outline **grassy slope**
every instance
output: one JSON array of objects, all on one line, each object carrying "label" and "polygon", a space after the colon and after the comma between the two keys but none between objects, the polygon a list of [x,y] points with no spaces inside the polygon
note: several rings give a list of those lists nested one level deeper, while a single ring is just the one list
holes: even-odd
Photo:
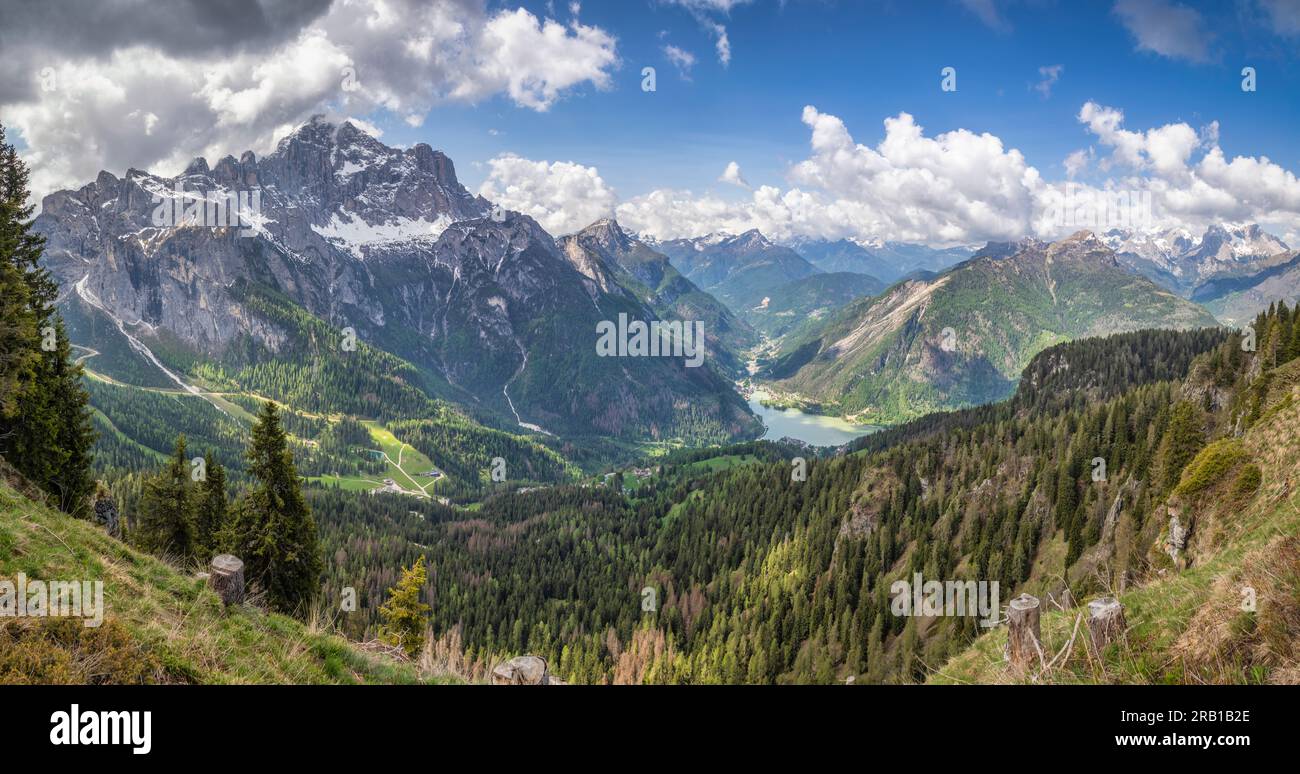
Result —
[{"label": "grassy slope", "polygon": [[[133,667],[127,670],[145,682],[215,683],[412,683],[421,681],[413,666],[359,651],[345,640],[282,615],[270,614],[249,606],[225,610],[217,597],[199,580],[105,535],[98,527],[33,503],[0,478],[0,578],[13,579],[19,572],[34,580],[100,580],[104,581],[105,632],[120,632]],[[123,671],[103,673],[107,660],[97,653],[82,653],[66,671],[55,669],[66,657],[52,638],[38,641],[34,659],[25,661],[16,647],[0,656],[0,682],[24,678],[40,682],[122,681]],[[0,639],[42,630],[52,619],[4,619]],[[73,633],[83,629],[80,623],[70,622]]]},{"label": "grassy slope", "polygon": [[[1246,501],[1233,501],[1228,474],[1185,509],[1195,521],[1191,550],[1195,558],[1187,570],[1164,567],[1142,584],[1120,594],[1128,627],[1126,642],[1108,647],[1099,657],[1088,648],[1085,619],[1073,647],[1058,667],[1044,675],[1012,676],[1003,657],[1007,629],[1002,626],[981,637],[929,677],[934,683],[1003,683],[1008,682],[1103,683],[1300,682],[1297,647],[1300,642],[1300,562],[1296,558],[1296,536],[1300,534],[1300,494],[1291,483],[1300,476],[1300,404],[1290,394],[1279,401],[1242,439],[1244,448],[1263,474],[1260,488]],[[1078,615],[1086,613],[1086,605],[1067,611],[1044,612],[1041,623],[1044,651],[1049,660],[1068,644]],[[1246,585],[1257,591],[1257,612],[1241,611],[1242,590]]]}]

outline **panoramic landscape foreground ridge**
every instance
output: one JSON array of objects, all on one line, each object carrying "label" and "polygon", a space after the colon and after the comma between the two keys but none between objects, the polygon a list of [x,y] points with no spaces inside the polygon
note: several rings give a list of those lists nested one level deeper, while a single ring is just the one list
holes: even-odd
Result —
[{"label": "panoramic landscape foreground ridge", "polygon": [[[206,733],[179,718],[220,715],[314,734],[312,713],[396,715],[393,728],[479,717],[421,693],[422,714],[392,713],[396,689],[363,700],[331,689],[305,701],[300,685],[908,685],[853,715],[935,711],[935,684],[951,685],[944,708],[993,734],[1000,701],[1042,708],[1024,721],[1028,745],[1047,744],[1062,722],[1091,747],[1277,748],[1288,686],[1300,678],[1300,197],[1298,157],[1300,6],[1285,0],[1121,0],[1093,5],[946,0],[914,4],[709,0],[561,3],[526,0],[239,0],[219,14],[189,1],[150,11],[124,0],[96,4],[0,2],[0,59],[16,77],[0,87],[0,685],[38,686],[7,711],[44,754],[171,758]],[[240,684],[232,691],[140,687]],[[1082,698],[1062,685],[1109,685]]]}]

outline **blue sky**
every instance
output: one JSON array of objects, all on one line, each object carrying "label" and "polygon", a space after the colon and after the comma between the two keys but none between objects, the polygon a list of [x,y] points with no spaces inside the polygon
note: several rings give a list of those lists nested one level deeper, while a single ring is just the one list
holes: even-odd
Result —
[{"label": "blue sky", "polygon": [[[415,130],[377,114],[386,142],[425,142],[448,151],[466,182],[475,188],[487,172],[475,163],[509,151],[532,159],[569,160],[598,167],[602,177],[624,197],[667,186],[737,195],[743,192],[715,182],[727,162],[736,160],[751,184],[780,183],[789,164],[808,155],[809,132],[799,117],[807,103],[841,118],[859,143],[875,144],[883,137],[883,119],[906,110],[932,135],[958,127],[997,135],[1049,178],[1064,177],[1063,158],[1091,141],[1076,115],[1088,99],[1124,110],[1126,125],[1139,129],[1181,121],[1197,127],[1219,120],[1221,145],[1227,155],[1264,155],[1292,170],[1300,166],[1300,66],[1295,55],[1300,41],[1274,35],[1262,13],[1234,3],[1198,4],[1209,40],[1209,60],[1197,62],[1137,49],[1136,39],[1106,2],[1049,2],[1014,4],[1001,12],[1002,25],[990,26],[959,2],[754,2],[711,17],[726,25],[733,55],[727,67],[717,61],[713,37],[686,8],[650,1],[585,2],[579,18],[617,35],[621,65],[608,92],[585,85],[542,112],[522,108],[499,96],[476,105],[435,106],[423,126]],[[661,49],[670,43],[694,54],[689,81],[681,78]],[[1039,67],[1062,66],[1048,96],[1033,87],[1044,80]],[[1248,65],[1256,67],[1259,90],[1242,92],[1240,70]],[[645,65],[657,67],[657,91],[642,92],[640,70]],[[957,92],[940,91],[940,69],[957,68]],[[525,3],[540,16],[548,13],[547,3]],[[562,3],[553,16],[570,18]]]},{"label": "blue sky", "polygon": [[[588,0],[577,7],[566,0],[265,0],[217,17],[184,4],[142,26],[136,0],[102,0],[93,22],[67,4],[32,4],[0,26],[0,68],[23,76],[0,81],[0,116],[30,163],[37,194],[82,185],[102,169],[177,173],[193,157],[268,151],[314,113],[360,118],[392,145],[429,144],[450,154],[466,186],[563,234],[612,213],[636,231],[663,238],[758,227],[774,237],[880,238],[946,244],[1062,234],[1058,203],[1078,186],[1094,211],[1108,191],[1154,197],[1142,230],[1203,229],[1211,224],[1257,222],[1289,242],[1300,243],[1300,96],[1300,0],[1083,0],[783,0]],[[684,73],[668,58],[669,45],[694,62]],[[956,92],[940,89],[944,67],[956,68]],[[1242,67],[1256,69],[1256,91],[1242,91]],[[656,91],[640,88],[646,65],[656,68]],[[726,183],[718,179],[733,161],[739,174]]]}]

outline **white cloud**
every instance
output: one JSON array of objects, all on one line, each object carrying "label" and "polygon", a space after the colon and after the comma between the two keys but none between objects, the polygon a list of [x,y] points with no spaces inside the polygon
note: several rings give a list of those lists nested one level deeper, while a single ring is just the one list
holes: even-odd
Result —
[{"label": "white cloud", "polygon": [[1125,130],[1121,127],[1123,112],[1088,101],[1079,111],[1078,120],[1086,125],[1101,143],[1114,148],[1112,162],[1138,169],[1151,169],[1165,177],[1180,177],[1186,174],[1186,161],[1201,143],[1200,135],[1185,123],[1171,124],[1151,129],[1144,133]]},{"label": "white cloud", "polygon": [[717,20],[715,16],[727,16],[735,8],[749,4],[753,0],[661,0],[666,4],[679,6],[689,11],[699,24],[714,37],[716,54],[720,63],[725,67],[729,65],[732,55],[731,44],[726,26]]},{"label": "white cloud", "polygon": [[997,31],[1005,32],[1010,30],[1010,26],[1001,13],[995,0],[960,0],[961,4],[980,19],[985,25]]},{"label": "white cloud", "polygon": [[1272,25],[1274,32],[1279,35],[1288,37],[1300,35],[1300,3],[1295,0],[1258,0],[1259,4],[1263,9]]},{"label": "white cloud", "polygon": [[1034,87],[1045,98],[1050,97],[1052,87],[1057,83],[1064,68],[1064,65],[1056,64],[1058,65],[1043,66],[1039,67],[1039,73],[1042,78]]},{"label": "white cloud", "polygon": [[487,22],[471,56],[474,65],[460,73],[460,82],[450,95],[470,101],[476,101],[490,94],[505,91],[517,104],[544,112],[559,96],[560,92],[584,82],[591,82],[599,88],[608,88],[610,84],[608,69],[616,63],[614,38],[599,28],[575,23],[569,28],[549,19],[543,22],[521,7],[513,12],[502,11]]},{"label": "white cloud", "polygon": [[618,219],[630,228],[666,239],[722,231],[738,233],[753,227],[778,240],[795,236],[878,238],[946,244],[1018,238],[1027,234],[1052,239],[1078,229],[1054,217],[1066,192],[1078,198],[1125,191],[1134,199],[1150,194],[1152,220],[1134,225],[1156,228],[1183,227],[1196,231],[1220,222],[1257,222],[1279,234],[1300,232],[1300,179],[1266,157],[1226,157],[1218,145],[1218,123],[1198,131],[1181,122],[1138,131],[1125,129],[1121,110],[1088,102],[1079,110],[1078,119],[1109,154],[1096,169],[1110,176],[1085,184],[1072,181],[1090,170],[1099,152],[1091,148],[1074,152],[1065,160],[1066,181],[1049,182],[1013,148],[1007,148],[998,137],[959,129],[929,137],[906,112],[885,120],[884,138],[874,147],[856,143],[841,119],[808,106],[802,116],[811,133],[811,156],[789,168],[789,188],[759,185],[746,200],[735,202],[679,190],[656,190],[618,204]]},{"label": "white cloud", "polygon": [[1209,58],[1209,34],[1200,13],[1194,9],[1168,0],[1117,0],[1113,9],[1125,28],[1135,37],[1139,50],[1151,51],[1169,58],[1184,59],[1194,62],[1206,62]]},{"label": "white cloud", "polygon": [[691,53],[676,46],[670,44],[663,47],[663,52],[668,59],[677,69],[682,78],[689,80],[691,70],[696,62],[696,57]]},{"label": "white cloud", "polygon": [[1093,159],[1094,153],[1093,148],[1085,150],[1081,149],[1074,151],[1067,156],[1064,163],[1068,179],[1073,179],[1086,169]]},{"label": "white cloud", "polygon": [[719,182],[723,182],[748,189],[751,187],[741,173],[740,168],[737,162],[731,160],[726,167],[723,173],[719,178]]},{"label": "white cloud", "polygon": [[617,197],[613,189],[608,187],[595,168],[567,161],[534,161],[508,154],[489,160],[490,172],[478,193],[506,209],[524,213],[532,217],[553,235],[572,233],[599,219],[613,214]]},{"label": "white cloud", "polygon": [[1044,187],[1036,170],[1026,164],[1019,151],[1004,149],[998,137],[958,130],[929,138],[906,112],[885,120],[885,139],[875,148],[855,143],[842,121],[811,106],[803,110],[803,121],[811,131],[812,156],[790,168],[791,189],[765,185],[753,189],[749,200],[734,204],[711,196],[693,197],[688,192],[658,191],[624,202],[618,208],[619,219],[631,228],[666,238],[723,230],[737,232],[756,227],[771,237],[780,239],[798,235],[827,237],[875,237],[943,243],[962,242],[982,238],[1015,238],[1028,230],[1035,194]]},{"label": "white cloud", "polygon": [[724,67],[728,66],[731,60],[731,46],[726,27],[719,23],[713,23],[711,27],[716,38],[715,47],[719,61]]},{"label": "white cloud", "polygon": [[669,4],[679,5],[695,12],[706,12],[729,13],[733,8],[748,4],[753,0],[664,0]]},{"label": "white cloud", "polygon": [[[432,106],[446,102],[476,103],[501,94],[521,108],[544,111],[570,91],[581,86],[610,87],[610,71],[618,65],[615,38],[598,27],[539,18],[522,8],[488,11],[483,0],[444,0],[433,4],[404,0],[336,0],[326,12],[305,22],[300,32],[258,49],[167,51],[152,43],[120,48],[94,56],[80,54],[78,48],[58,49],[57,60],[40,63],[55,73],[55,90],[20,92],[0,108],[7,126],[20,132],[33,173],[32,188],[39,195],[92,180],[100,169],[146,168],[165,174],[176,173],[196,154],[214,158],[251,149],[263,154],[272,149],[277,138],[318,111],[340,117],[386,111],[417,127]],[[30,62],[14,63],[13,72],[28,71]],[[9,51],[0,52],[0,64],[9,63]]]}]

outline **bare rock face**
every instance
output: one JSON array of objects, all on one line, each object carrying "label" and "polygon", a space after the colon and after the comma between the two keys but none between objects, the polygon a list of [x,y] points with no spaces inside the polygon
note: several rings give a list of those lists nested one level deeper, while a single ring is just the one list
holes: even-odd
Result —
[{"label": "bare rock face", "polygon": [[526,655],[514,658],[497,666],[492,673],[492,685],[563,685],[564,683],[549,673],[546,660],[537,656]]},{"label": "bare rock face", "polygon": [[1171,507],[1168,534],[1165,545],[1166,551],[1177,567],[1179,563],[1181,552],[1185,549],[1187,540],[1187,529],[1180,521],[1176,512]]},{"label": "bare rock face", "polygon": [[1100,543],[1109,544],[1113,541],[1115,528],[1117,524],[1119,516],[1128,505],[1130,505],[1137,489],[1137,481],[1130,477],[1120,488],[1115,497],[1103,520]]},{"label": "bare rock face", "polygon": [[276,151],[260,161],[250,151],[237,160],[228,155],[210,169],[204,159],[196,159],[179,175],[170,179],[132,168],[120,179],[106,172],[78,191],[60,191],[46,197],[34,229],[47,238],[46,263],[64,288],[128,326],[141,326],[147,334],[162,328],[199,352],[218,355],[235,336],[247,334],[275,351],[276,333],[257,325],[229,292],[238,279],[249,279],[274,287],[327,321],[355,317],[382,322],[385,300],[368,291],[376,280],[365,264],[367,248],[392,241],[433,240],[448,224],[485,215],[490,207],[481,197],[472,197],[458,181],[450,159],[422,144],[404,151],[386,147],[348,122],[337,126],[316,118],[280,142]]}]

